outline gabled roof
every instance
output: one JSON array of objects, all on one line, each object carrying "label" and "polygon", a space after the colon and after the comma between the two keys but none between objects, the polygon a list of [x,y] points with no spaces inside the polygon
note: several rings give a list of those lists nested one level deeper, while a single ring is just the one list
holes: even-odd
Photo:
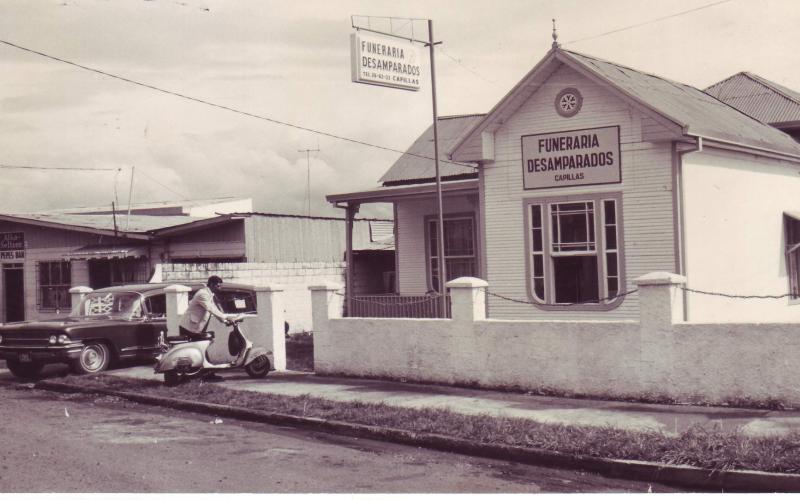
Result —
[{"label": "gabled roof", "polygon": [[533,94],[556,69],[564,65],[576,70],[587,78],[605,86],[609,90],[636,107],[665,127],[676,131],[682,136],[700,136],[710,140],[734,145],[759,151],[764,150],[800,160],[800,146],[788,135],[756,120],[694,87],[575,52],[555,48],[550,51],[491,111],[456,142],[450,152],[454,158],[460,159],[459,153],[479,141],[481,132],[495,130]]},{"label": "gabled roof", "polygon": [[[381,178],[380,182],[385,186],[424,182],[429,182],[435,179],[434,148],[432,124],[391,167]],[[474,114],[468,115],[438,117],[439,160],[440,178],[450,180],[477,177],[476,168],[456,163],[448,159],[447,153],[454,143],[477,122],[485,115]]]},{"label": "gabled roof", "polygon": [[800,121],[800,93],[749,72],[741,72],[708,87],[705,92],[748,115],[764,123],[775,124]]}]

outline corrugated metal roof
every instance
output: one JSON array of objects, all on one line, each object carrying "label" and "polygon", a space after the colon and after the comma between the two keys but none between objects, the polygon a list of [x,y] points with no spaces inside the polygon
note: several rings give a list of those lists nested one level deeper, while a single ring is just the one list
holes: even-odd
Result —
[{"label": "corrugated metal roof", "polygon": [[[435,174],[433,132],[433,126],[431,125],[390,168],[379,181],[385,185],[394,185],[408,182],[435,179]],[[471,175],[477,175],[475,168],[451,162],[447,157],[447,153],[455,142],[485,115],[474,114],[438,118],[438,126],[440,173],[441,178]]]},{"label": "corrugated metal roof", "polygon": [[585,67],[659,113],[686,128],[689,134],[703,136],[707,138],[734,142],[753,147],[767,149],[800,157],[800,146],[790,136],[747,115],[696,88],[585,55],[570,51],[562,51]]},{"label": "corrugated metal roof", "polygon": [[[112,215],[81,215],[58,213],[48,213],[44,214],[8,214],[12,217],[48,223],[109,231],[114,231],[114,221]],[[128,218],[125,214],[117,214],[116,220],[117,230],[121,232],[140,233],[182,225],[201,220],[206,220],[206,218],[183,216],[154,216],[132,215]]]},{"label": "corrugated metal roof", "polygon": [[765,123],[778,123],[796,121],[800,121],[800,93],[794,91],[785,87],[748,72],[740,72],[707,88],[705,92],[750,116]]}]

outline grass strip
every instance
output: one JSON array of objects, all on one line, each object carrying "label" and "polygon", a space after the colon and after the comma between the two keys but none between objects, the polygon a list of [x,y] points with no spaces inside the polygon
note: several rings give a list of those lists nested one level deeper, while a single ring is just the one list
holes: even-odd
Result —
[{"label": "grass strip", "polygon": [[752,437],[733,431],[695,426],[675,437],[654,431],[630,431],[607,427],[587,427],[537,423],[526,419],[478,415],[466,415],[443,409],[406,409],[378,403],[338,402],[307,396],[287,396],[232,390],[219,385],[192,381],[176,387],[167,387],[159,382],[102,375],[90,376],[66,376],[63,382],[90,388],[135,392],[148,395],[210,403],[305,417],[339,421],[454,437],[479,443],[508,445],[556,452],[573,456],[645,461],[676,465],[687,465],[716,470],[751,470],[767,472],[800,473],[800,433],[778,436]]}]

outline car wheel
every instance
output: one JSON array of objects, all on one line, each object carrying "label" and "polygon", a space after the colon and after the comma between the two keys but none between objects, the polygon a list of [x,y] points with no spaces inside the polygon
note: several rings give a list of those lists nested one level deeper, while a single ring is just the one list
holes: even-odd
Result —
[{"label": "car wheel", "polygon": [[270,364],[268,356],[262,354],[258,356],[250,363],[245,366],[245,370],[248,375],[252,378],[264,378],[268,373],[270,368]]},{"label": "car wheel", "polygon": [[89,374],[102,372],[108,367],[110,360],[110,352],[107,346],[101,343],[92,343],[86,345],[82,350],[78,358],[73,361],[72,367],[74,372],[78,374]]},{"label": "car wheel", "polygon": [[25,379],[34,378],[40,374],[44,366],[42,363],[36,361],[32,362],[24,363],[12,360],[7,360],[6,364],[10,372],[16,377]]}]

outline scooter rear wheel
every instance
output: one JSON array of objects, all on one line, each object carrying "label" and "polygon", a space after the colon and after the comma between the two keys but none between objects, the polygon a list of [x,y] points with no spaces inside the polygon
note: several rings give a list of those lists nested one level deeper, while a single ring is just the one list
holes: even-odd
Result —
[{"label": "scooter rear wheel", "polygon": [[270,365],[269,358],[263,354],[258,356],[251,362],[245,366],[245,370],[248,375],[252,378],[264,378],[269,373]]}]

